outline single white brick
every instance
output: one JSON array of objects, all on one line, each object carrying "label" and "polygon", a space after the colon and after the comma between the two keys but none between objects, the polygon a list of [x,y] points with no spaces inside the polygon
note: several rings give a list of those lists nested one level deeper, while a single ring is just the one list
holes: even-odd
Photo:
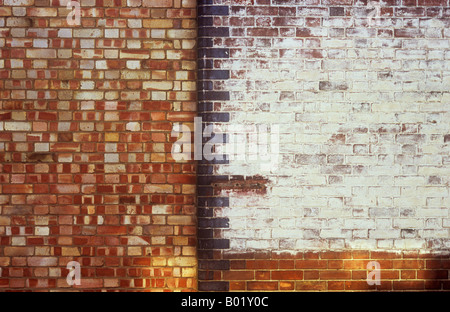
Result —
[{"label": "single white brick", "polygon": [[394,247],[397,249],[402,249],[400,250],[408,249],[406,250],[417,249],[421,249],[425,247],[427,245],[426,244],[425,240],[421,239],[397,239],[395,240],[394,241]]},{"label": "single white brick", "polygon": [[116,153],[112,154],[107,153],[104,155],[104,159],[106,163],[115,163],[119,162],[119,154],[114,154]]},{"label": "single white brick", "polygon": [[8,121],[4,122],[4,129],[8,131],[30,131],[31,129],[31,123],[27,122],[19,122],[11,121]]},{"label": "single white brick", "polygon": [[119,38],[119,29],[105,29],[105,38]]},{"label": "single white brick", "polygon": [[45,236],[49,235],[50,229],[49,231],[49,227],[36,226],[35,229],[35,235],[41,236]]},{"label": "single white brick", "polygon": [[49,147],[49,143],[35,143],[35,152],[48,152],[50,150]]}]

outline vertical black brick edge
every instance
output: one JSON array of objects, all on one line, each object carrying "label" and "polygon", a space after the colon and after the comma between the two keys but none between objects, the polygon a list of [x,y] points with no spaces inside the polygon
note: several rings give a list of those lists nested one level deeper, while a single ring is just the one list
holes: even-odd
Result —
[{"label": "vertical black brick edge", "polygon": [[[223,271],[229,270],[230,265],[229,260],[223,259],[223,250],[229,248],[229,240],[220,237],[221,229],[228,228],[229,218],[216,217],[216,212],[229,205],[229,198],[214,194],[212,183],[219,180],[228,180],[229,176],[219,176],[214,174],[214,165],[228,163],[227,159],[208,161],[203,157],[198,163],[197,197],[198,211],[198,291],[229,291],[229,282],[222,281]],[[220,112],[214,108],[219,104],[231,99],[229,92],[221,90],[215,90],[214,82],[229,79],[230,71],[214,67],[214,60],[219,59],[229,58],[229,48],[214,48],[214,38],[229,38],[229,27],[214,26],[214,19],[226,18],[229,14],[229,6],[215,5],[213,0],[201,0],[197,2],[198,8],[198,115],[203,118],[202,130],[207,126],[217,122],[222,123],[229,121],[229,113]],[[203,138],[203,144],[211,139]],[[221,134],[224,138],[224,143],[227,135]]]}]

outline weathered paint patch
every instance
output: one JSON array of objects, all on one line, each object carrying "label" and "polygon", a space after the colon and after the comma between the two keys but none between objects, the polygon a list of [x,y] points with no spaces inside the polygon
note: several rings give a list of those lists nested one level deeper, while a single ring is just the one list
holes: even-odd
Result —
[{"label": "weathered paint patch", "polygon": [[267,185],[269,182],[269,180],[261,176],[253,176],[249,177],[239,176],[230,176],[228,181],[214,181],[210,184],[213,186],[215,194],[227,194],[232,193],[238,195],[259,195],[266,194],[267,190]]}]

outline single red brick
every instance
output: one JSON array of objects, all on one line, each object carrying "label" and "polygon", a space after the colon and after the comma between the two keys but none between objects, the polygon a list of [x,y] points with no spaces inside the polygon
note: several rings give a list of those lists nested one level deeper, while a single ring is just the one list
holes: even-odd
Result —
[{"label": "single red brick", "polygon": [[352,270],[351,275],[352,273],[352,280],[366,280],[368,275],[368,271],[366,270]]},{"label": "single red brick", "polygon": [[370,255],[370,252],[368,251],[354,250],[356,251],[352,251],[352,258],[355,259],[369,259]]},{"label": "single red brick", "polygon": [[393,268],[396,269],[420,269],[424,268],[424,261],[422,260],[418,260],[412,259],[410,260],[393,260]]},{"label": "single red brick", "polygon": [[0,279],[0,287],[5,288],[7,288],[9,285],[9,279],[5,278],[1,278],[3,279]]},{"label": "single red brick", "polygon": [[319,270],[305,270],[304,273],[304,280],[314,280],[319,279],[320,275]]},{"label": "single red brick", "polygon": [[27,260],[27,264],[30,266],[46,266],[44,267],[56,266],[58,262],[58,258],[56,257],[29,257]]},{"label": "single red brick", "polygon": [[248,28],[247,31],[247,36],[254,37],[271,37],[278,36],[278,29],[276,28]]},{"label": "single red brick", "polygon": [[312,291],[323,291],[327,289],[327,282],[321,281],[303,281],[299,282],[296,282],[295,284],[295,288],[296,290],[305,291],[311,290]]},{"label": "single red brick", "polygon": [[318,252],[307,252],[303,253],[298,253],[296,258],[298,259],[302,259],[302,258],[306,260],[317,259],[321,258],[320,257],[320,253]]},{"label": "single red brick", "polygon": [[127,227],[125,226],[103,226],[105,225],[97,227],[97,230],[98,234],[115,235],[122,235],[127,234]]},{"label": "single red brick", "polygon": [[[344,263],[347,262],[347,259],[345,262],[342,260],[328,260],[328,269],[340,269],[344,268]],[[353,261],[355,261],[354,259]]]},{"label": "single red brick", "polygon": [[255,274],[255,279],[258,280],[268,280],[272,279],[270,277],[270,271],[256,271]]},{"label": "single red brick", "polygon": [[343,270],[334,270],[330,271],[320,271],[320,279],[323,280],[338,280],[343,279],[347,280],[351,279],[351,271]]},{"label": "single red brick", "polygon": [[352,257],[352,253],[349,251],[338,252],[330,251],[325,251],[320,253],[320,258],[323,259],[335,259],[333,260],[342,259],[351,259]]},{"label": "single red brick", "polygon": [[25,280],[23,279],[10,279],[10,287],[13,288],[25,288]]},{"label": "single red brick", "polygon": [[196,182],[196,176],[192,175],[184,174],[169,174],[167,178],[167,182],[173,184],[177,183],[186,184],[195,184]]},{"label": "single red brick", "polygon": [[267,282],[255,281],[253,282],[247,282],[247,290],[258,290],[262,291],[267,290],[278,290],[278,282]]},{"label": "single red brick", "polygon": [[254,253],[254,258],[257,259],[273,259],[274,261],[278,258],[272,257],[272,253],[269,251],[262,251]]},{"label": "single red brick", "polygon": [[253,280],[254,278],[254,272],[252,271],[227,271],[223,272],[223,279],[226,280]]},{"label": "single red brick", "polygon": [[418,0],[418,5],[421,6],[447,6],[448,4],[448,0]]},{"label": "single red brick", "polygon": [[430,280],[425,280],[424,284],[425,290],[441,290],[443,287],[444,281]]},{"label": "single red brick", "polygon": [[425,8],[419,7],[402,7],[400,8],[396,8],[395,12],[395,16],[398,17],[418,17],[425,16],[425,12],[426,12]]},{"label": "single red brick", "polygon": [[401,270],[401,279],[416,279],[416,270]]},{"label": "single red brick", "polygon": [[241,281],[231,281],[229,285],[229,290],[232,291],[245,290],[245,286],[246,288],[245,282]]},{"label": "single red brick", "polygon": [[393,252],[375,251],[371,251],[370,254],[370,259],[397,259],[401,258],[401,254],[399,253]]},{"label": "single red brick", "polygon": [[246,264],[245,260],[231,260],[230,263],[230,269],[234,269],[238,270],[240,269],[244,269],[246,268]]},{"label": "single red brick", "polygon": [[448,279],[448,270],[421,270],[417,271],[417,278],[420,279],[430,280],[431,279]]},{"label": "single red brick", "polygon": [[396,290],[424,290],[424,281],[393,281],[393,289]]},{"label": "single red brick", "polygon": [[345,282],[341,281],[328,281],[327,284],[327,289],[330,290],[344,290],[345,288]]},{"label": "single red brick", "polygon": [[376,288],[376,285],[371,286],[365,281],[346,281],[345,284],[345,290],[372,290]]},{"label": "single red brick", "polygon": [[295,268],[298,269],[326,269],[327,267],[327,261],[325,260],[296,260],[295,263]]},{"label": "single red brick", "polygon": [[367,268],[367,264],[371,261],[365,260],[345,260],[344,262],[343,260],[344,268],[347,269],[365,269]]},{"label": "single red brick", "polygon": [[8,185],[3,185],[3,193],[8,194],[14,194],[29,193],[33,193],[33,185],[31,184],[16,184],[18,185],[12,184],[6,184]]},{"label": "single red brick", "polygon": [[99,288],[103,287],[103,279],[81,278],[81,285],[76,285],[76,284],[72,287],[77,288]]},{"label": "single red brick", "polygon": [[282,269],[294,269],[295,267],[295,261],[293,260],[279,260],[279,268]]},{"label": "single red brick", "polygon": [[110,268],[96,268],[96,276],[99,277],[111,277],[115,276],[115,272],[114,269]]},{"label": "single red brick", "polygon": [[403,251],[403,259],[418,259],[423,257],[420,257],[420,253],[417,251]]},{"label": "single red brick", "polygon": [[284,270],[282,271],[272,271],[271,275],[271,279],[274,280],[302,280],[303,278],[303,271],[293,270]]},{"label": "single red brick", "polygon": [[281,281],[280,284],[279,289],[282,291],[290,290],[294,290],[295,286],[295,284],[296,283],[292,282]]},{"label": "single red brick", "polygon": [[441,262],[441,267],[444,269],[450,269],[450,259],[442,259]]},{"label": "single red brick", "polygon": [[442,261],[440,260],[425,260],[425,264],[426,269],[440,269],[442,266]]},{"label": "single red brick", "polygon": [[272,260],[247,260],[246,263],[246,268],[249,269],[277,269],[278,267],[278,261]]},{"label": "single red brick", "polygon": [[399,279],[400,273],[400,271],[396,270],[381,270],[380,272],[380,276],[382,280],[383,280],[390,279],[388,280],[395,279]]},{"label": "single red brick", "polygon": [[395,29],[394,32],[394,36],[398,38],[418,38],[423,37],[423,32],[420,30],[422,29]]}]

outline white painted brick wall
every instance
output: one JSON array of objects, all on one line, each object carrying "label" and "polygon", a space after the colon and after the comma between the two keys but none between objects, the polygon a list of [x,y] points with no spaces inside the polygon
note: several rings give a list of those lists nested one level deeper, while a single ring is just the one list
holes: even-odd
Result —
[{"label": "white painted brick wall", "polygon": [[[231,113],[231,122],[218,128],[226,132],[230,125],[251,127],[256,124],[280,125],[279,166],[268,172],[262,172],[258,162],[231,160],[229,164],[216,166],[216,174],[253,176],[259,174],[269,179],[267,194],[254,196],[231,192],[230,207],[223,212],[230,220],[230,228],[223,231],[223,235],[230,240],[232,250],[252,250],[365,249],[437,249],[450,247],[450,193],[450,142],[443,142],[450,130],[450,55],[447,50],[450,46],[447,23],[439,19],[423,18],[381,18],[372,29],[358,25],[364,21],[323,16],[322,27],[310,28],[316,38],[268,37],[271,46],[251,46],[227,46],[240,51],[221,64],[221,69],[230,69],[232,74],[243,70],[242,78],[232,78],[224,82],[222,88],[231,91],[231,101],[221,109]],[[422,38],[383,38],[374,36],[380,29],[404,29],[408,23],[413,23]],[[321,49],[325,58],[309,58],[302,56],[306,49]],[[331,37],[340,28],[348,35]],[[231,16],[247,16],[244,9]],[[219,40],[215,47],[228,47]],[[298,9],[297,16],[306,11]]]}]

